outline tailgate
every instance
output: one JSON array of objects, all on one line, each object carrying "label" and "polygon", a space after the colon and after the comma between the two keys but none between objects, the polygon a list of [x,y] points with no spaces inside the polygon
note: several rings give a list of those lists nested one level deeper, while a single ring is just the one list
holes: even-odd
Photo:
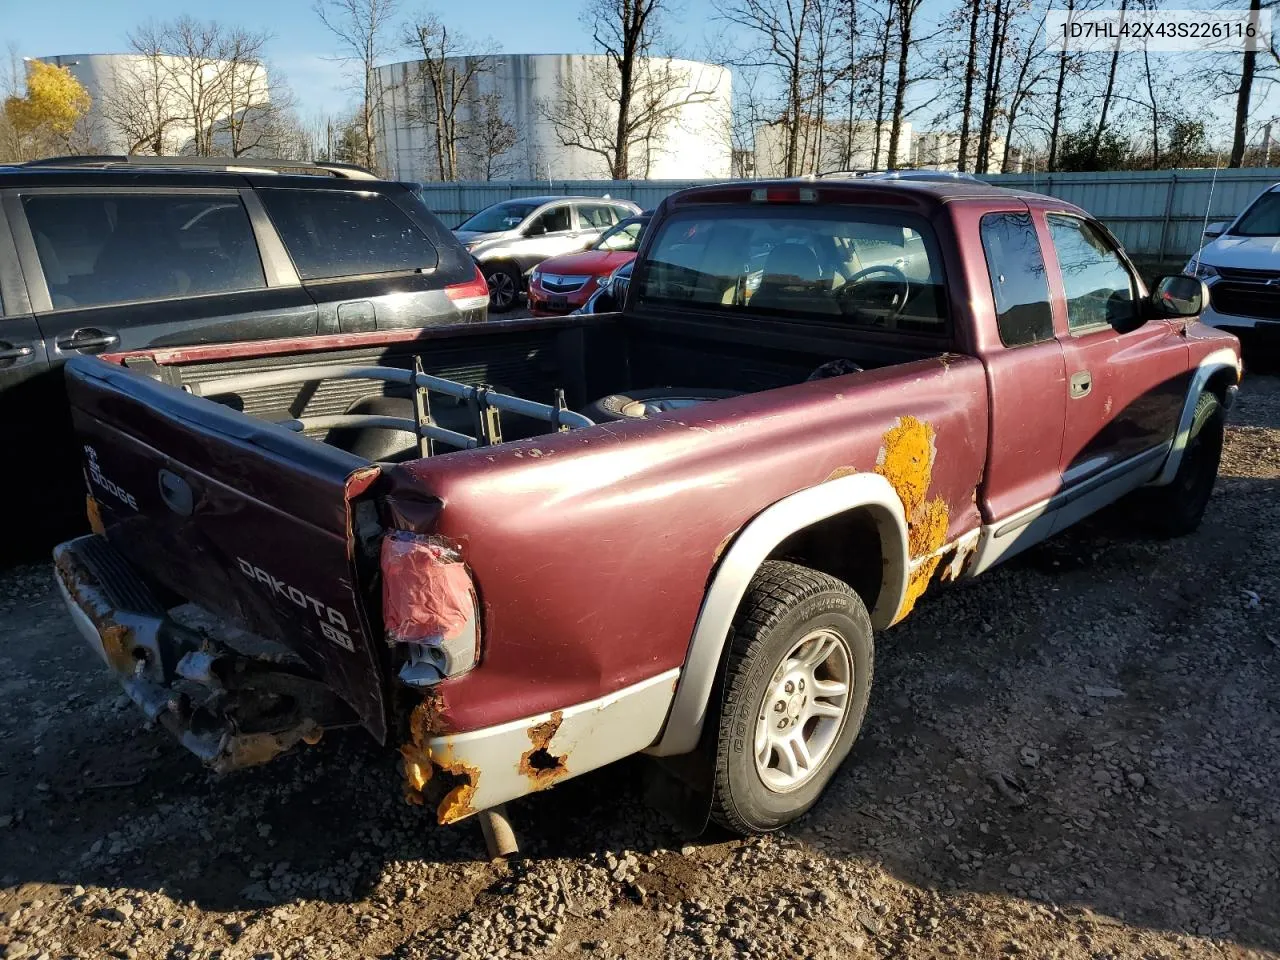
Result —
[{"label": "tailgate", "polygon": [[356,585],[350,500],[374,481],[378,471],[363,459],[96,359],[79,357],[66,364],[68,391],[90,491],[99,505],[108,540],[148,577],[211,611],[238,619],[251,630],[292,648],[347,703],[380,741],[387,733],[379,646],[369,628]]}]

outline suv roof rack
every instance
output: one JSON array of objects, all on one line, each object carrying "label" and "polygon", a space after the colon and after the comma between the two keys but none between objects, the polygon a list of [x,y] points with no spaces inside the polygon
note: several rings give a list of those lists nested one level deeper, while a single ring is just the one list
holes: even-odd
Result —
[{"label": "suv roof rack", "polygon": [[375,180],[380,178],[366,168],[346,163],[257,158],[179,157],[125,155],[88,155],[52,157],[25,162],[24,167],[87,167],[104,168],[119,167],[182,168],[229,172],[278,173],[284,171],[296,171],[310,173],[321,173],[340,178],[359,180]]}]

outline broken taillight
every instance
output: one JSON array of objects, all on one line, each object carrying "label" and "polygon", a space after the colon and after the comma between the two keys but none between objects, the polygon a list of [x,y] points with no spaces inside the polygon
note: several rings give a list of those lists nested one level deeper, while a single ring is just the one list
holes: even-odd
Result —
[{"label": "broken taillight", "polygon": [[413,686],[426,686],[471,669],[477,661],[479,641],[478,612],[474,584],[456,546],[440,537],[396,531],[385,536],[381,549],[383,620],[388,643],[405,646],[407,658],[398,675],[402,681]]},{"label": "broken taillight", "polygon": [[478,263],[472,279],[462,283],[445,286],[445,292],[448,297],[458,309],[463,311],[480,309],[488,304],[489,298],[489,292],[487,282]]}]

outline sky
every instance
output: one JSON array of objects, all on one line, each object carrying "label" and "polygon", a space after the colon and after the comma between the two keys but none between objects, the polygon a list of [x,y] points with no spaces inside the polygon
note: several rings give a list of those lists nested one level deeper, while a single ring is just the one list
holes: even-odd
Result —
[{"label": "sky", "polygon": [[[23,56],[125,52],[128,32],[140,23],[169,20],[185,11],[196,17],[271,32],[270,60],[287,77],[303,115],[339,111],[350,98],[343,88],[342,65],[329,59],[335,52],[334,40],[313,12],[311,0],[221,0],[217,3],[186,4],[163,0],[42,0],[0,0],[0,49],[8,42],[16,43]],[[450,27],[476,40],[490,38],[507,53],[561,53],[590,52],[592,42],[579,23],[581,0],[541,0],[534,7],[524,0],[485,0],[473,7],[431,3]],[[698,36],[711,4],[705,0],[687,0],[683,18],[689,36]],[[419,9],[415,0],[401,0],[401,12],[407,15]],[[408,51],[389,59],[410,59]],[[471,16],[457,14],[470,9]]]}]

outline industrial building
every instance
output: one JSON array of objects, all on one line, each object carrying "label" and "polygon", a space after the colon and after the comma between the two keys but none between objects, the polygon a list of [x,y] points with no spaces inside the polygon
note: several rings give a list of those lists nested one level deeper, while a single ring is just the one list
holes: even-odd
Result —
[{"label": "industrial building", "polygon": [[202,105],[213,141],[226,149],[225,121],[232,112],[242,114],[269,102],[267,71],[261,64],[233,64],[227,61],[196,62],[178,56],[127,54],[77,54],[40,57],[43,62],[66,68],[87,90],[93,103],[86,121],[94,148],[106,153],[131,153],[147,155],[180,155],[189,152],[196,133],[190,119],[192,90]]},{"label": "industrial building", "polygon": [[[607,91],[613,67],[603,55],[495,55],[483,58],[455,114],[456,179],[569,180],[610,178],[606,153],[618,112]],[[643,76],[662,78],[649,102],[660,119],[632,138],[628,174],[631,179],[683,179],[728,177],[731,172],[731,79],[729,69],[695,61],[650,57],[641,67]],[[436,112],[421,60],[383,65],[378,72],[382,91],[378,153],[385,175],[411,180],[439,179]],[[570,145],[552,118],[559,115],[581,140],[592,140],[591,146]],[[461,76],[477,65],[475,58],[455,58],[445,64]],[[561,112],[567,96],[587,115],[573,118]]]}]

